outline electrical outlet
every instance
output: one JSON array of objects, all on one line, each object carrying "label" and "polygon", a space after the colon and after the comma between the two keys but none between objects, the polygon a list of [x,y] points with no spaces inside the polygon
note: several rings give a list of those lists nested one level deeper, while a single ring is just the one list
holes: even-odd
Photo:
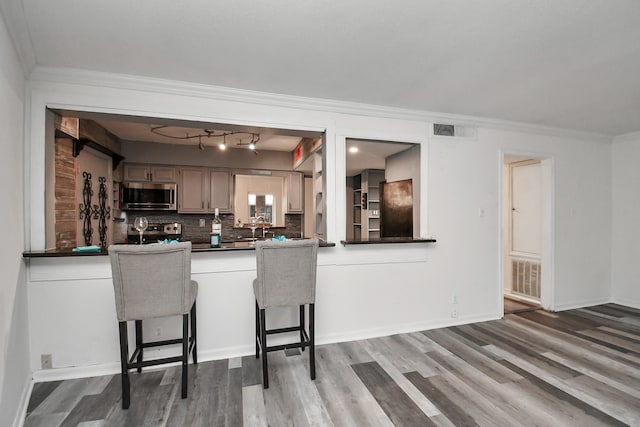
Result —
[{"label": "electrical outlet", "polygon": [[157,328],[156,329],[156,337],[160,337],[161,335],[161,328],[159,327]]},{"label": "electrical outlet", "polygon": [[52,369],[52,355],[50,354],[41,354],[41,365],[42,369]]},{"label": "electrical outlet", "polygon": [[452,302],[453,304],[457,304],[458,302],[458,296],[455,294],[453,294],[452,298]]},{"label": "electrical outlet", "polygon": [[199,218],[199,227],[204,227],[206,226],[206,222],[205,219],[201,218],[200,220]]},{"label": "electrical outlet", "polygon": [[451,317],[453,318],[457,318],[458,315],[457,308],[453,308],[451,311]]}]

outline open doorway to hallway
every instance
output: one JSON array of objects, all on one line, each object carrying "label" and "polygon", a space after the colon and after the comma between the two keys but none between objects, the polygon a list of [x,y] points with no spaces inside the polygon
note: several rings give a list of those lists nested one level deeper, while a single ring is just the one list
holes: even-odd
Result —
[{"label": "open doorway to hallway", "polygon": [[552,211],[548,208],[551,202],[551,197],[548,184],[551,180],[551,167],[543,165],[544,159],[531,156],[513,155],[505,155],[503,165],[503,222],[502,226],[503,306],[505,314],[542,308],[542,296],[545,291],[544,276],[545,268],[544,261],[550,259],[546,252],[550,252],[550,243],[549,234],[551,219],[545,216],[550,216]]}]

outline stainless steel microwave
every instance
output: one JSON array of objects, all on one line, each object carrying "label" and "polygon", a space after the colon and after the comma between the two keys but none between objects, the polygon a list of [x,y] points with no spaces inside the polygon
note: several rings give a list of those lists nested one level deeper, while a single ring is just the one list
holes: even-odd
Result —
[{"label": "stainless steel microwave", "polygon": [[176,195],[177,185],[170,183],[132,182],[125,182],[121,184],[121,209],[126,210],[169,210],[174,211],[177,209],[176,202]]}]

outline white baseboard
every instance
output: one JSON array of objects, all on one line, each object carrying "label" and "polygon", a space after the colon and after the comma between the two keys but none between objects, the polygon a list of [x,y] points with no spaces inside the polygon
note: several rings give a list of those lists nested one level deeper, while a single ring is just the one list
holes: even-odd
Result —
[{"label": "white baseboard", "polygon": [[616,298],[614,298],[612,302],[613,303],[624,306],[636,309],[640,309],[640,302],[631,301],[625,300],[624,301]]},{"label": "white baseboard", "polygon": [[[426,330],[500,319],[503,313],[480,315],[479,316],[463,317],[452,319],[442,319],[437,322],[424,322],[408,323],[386,328],[376,328],[359,330],[346,333],[324,335],[316,337],[316,345],[330,344],[348,341],[353,341],[405,333],[417,332]],[[120,372],[120,362],[114,362],[98,365],[58,368],[34,371],[33,376],[33,383],[62,380],[117,374]],[[252,344],[211,350],[198,350],[198,362],[204,362],[241,357],[255,354],[255,346]],[[163,367],[180,365],[178,363],[167,364],[156,367],[150,367],[145,369],[162,369]]]},{"label": "white baseboard", "polygon": [[573,309],[584,308],[586,307],[610,303],[614,302],[609,298],[605,298],[607,299],[588,300],[570,303],[571,304],[556,305],[554,309],[555,312],[564,311]]}]

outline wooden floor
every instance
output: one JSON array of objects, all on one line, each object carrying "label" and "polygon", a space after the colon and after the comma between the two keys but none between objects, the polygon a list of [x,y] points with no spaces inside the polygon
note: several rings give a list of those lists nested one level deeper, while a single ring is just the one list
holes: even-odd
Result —
[{"label": "wooden floor", "polygon": [[525,311],[533,311],[541,309],[541,305],[511,297],[505,295],[504,300],[504,314],[510,314],[517,313]]},{"label": "wooden floor", "polygon": [[190,365],[189,398],[181,400],[179,388],[180,376],[177,368],[132,374],[132,402],[129,410],[121,410],[119,375],[36,384],[29,405],[25,426],[289,426],[520,426],[595,426],[640,425],[640,310],[608,304],[553,314],[539,310],[506,315],[502,320],[352,342],[319,346],[317,350],[317,379],[311,382],[308,375],[308,352],[270,352],[270,389],[262,391],[260,365],[253,356]]}]

